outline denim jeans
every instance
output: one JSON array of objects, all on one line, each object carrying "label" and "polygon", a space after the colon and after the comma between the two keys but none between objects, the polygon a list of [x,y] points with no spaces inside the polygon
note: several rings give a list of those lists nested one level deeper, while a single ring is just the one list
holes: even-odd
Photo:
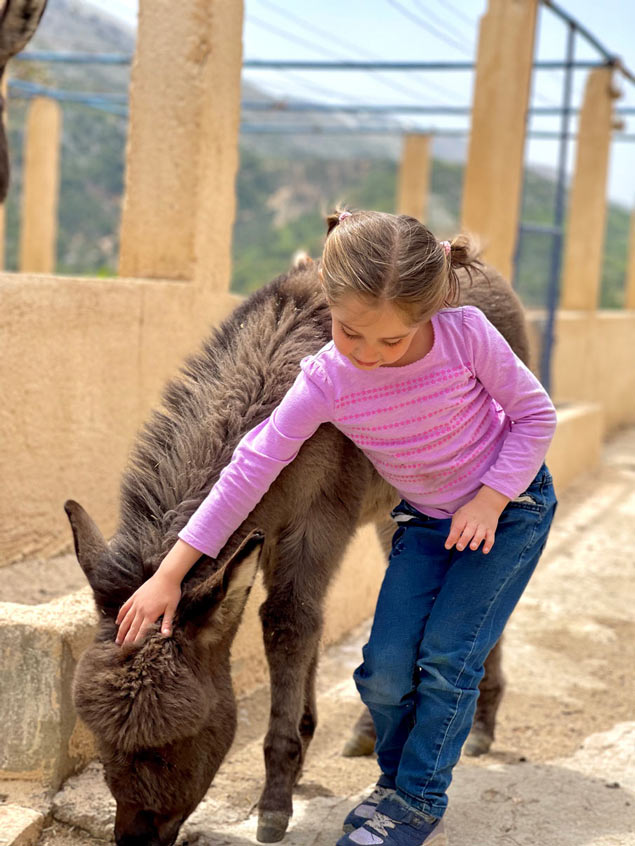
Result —
[{"label": "denim jeans", "polygon": [[392,541],[392,550],[378,600],[370,637],[363,650],[363,663],[354,673],[355,684],[372,715],[377,734],[376,752],[382,773],[381,784],[396,787],[398,794],[411,805],[435,817],[441,817],[447,806],[446,792],[474,717],[485,661],[520,598],[544,548],[557,504],[551,476],[544,463],[529,488],[506,506],[499,518],[494,543],[488,555],[482,552],[483,543],[475,550],[444,549],[452,519],[437,519],[423,514],[403,500],[390,514],[399,523]]}]

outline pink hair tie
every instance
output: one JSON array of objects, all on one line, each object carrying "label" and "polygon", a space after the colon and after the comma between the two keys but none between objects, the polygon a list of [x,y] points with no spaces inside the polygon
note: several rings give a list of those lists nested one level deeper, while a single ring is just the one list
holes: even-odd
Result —
[{"label": "pink hair tie", "polygon": [[443,248],[446,255],[447,256],[451,251],[451,245],[450,241],[445,240],[440,242],[440,244]]},{"label": "pink hair tie", "polygon": [[347,217],[352,216],[352,213],[348,211],[344,211],[339,215],[338,222],[340,222]]}]

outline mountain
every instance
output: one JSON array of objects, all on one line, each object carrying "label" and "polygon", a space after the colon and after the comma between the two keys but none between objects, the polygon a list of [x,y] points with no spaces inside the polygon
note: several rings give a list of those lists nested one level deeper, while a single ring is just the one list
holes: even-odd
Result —
[{"label": "mountain", "polygon": [[[240,134],[241,165],[237,181],[238,206],[233,245],[233,290],[247,293],[286,269],[295,250],[301,247],[318,256],[323,242],[324,214],[337,203],[393,211],[401,138],[397,135],[330,135],[325,131],[334,125],[345,127],[353,121],[350,116],[316,113],[309,119],[317,134],[309,135]],[[57,272],[67,274],[111,275],[116,273],[120,211],[123,186],[127,118],[82,106],[64,103]],[[133,54],[136,33],[88,4],[77,0],[50,0],[30,49],[123,53]],[[452,236],[458,227],[466,138],[438,138],[434,139],[428,224],[439,237]],[[71,65],[12,62],[9,75],[62,89],[127,94],[129,79],[128,66]],[[8,268],[16,270],[26,102],[11,98],[8,111],[12,182],[7,201],[6,251]],[[608,216],[602,306],[617,307],[621,304],[628,233],[628,213],[612,204]],[[516,285],[527,306],[543,306],[548,275],[550,239],[532,234],[524,239]],[[541,223],[551,223],[555,185],[550,173],[527,170],[525,176],[523,219]],[[279,109],[270,113],[254,112],[242,117],[250,123],[295,125],[309,122],[304,116]],[[243,82],[243,101],[268,101],[272,97],[251,81]]]}]

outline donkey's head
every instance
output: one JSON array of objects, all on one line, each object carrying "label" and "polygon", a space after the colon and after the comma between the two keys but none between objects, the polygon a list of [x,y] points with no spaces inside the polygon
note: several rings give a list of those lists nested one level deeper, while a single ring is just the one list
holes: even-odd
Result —
[{"label": "donkey's head", "polygon": [[119,846],[172,846],[182,823],[202,799],[233,740],[236,721],[236,706],[230,679],[229,647],[239,621],[258,566],[255,551],[263,536],[252,532],[223,568],[191,589],[185,588],[173,625],[173,637],[164,637],[156,624],[139,646],[118,647],[114,642],[116,610],[134,588],[124,565],[111,550],[86,512],[71,500],[64,505],[72,527],[77,557],[92,587],[101,621],[96,641],[83,654],[76,669],[73,692],[76,709],[97,739],[108,785],[117,803],[115,838]]}]

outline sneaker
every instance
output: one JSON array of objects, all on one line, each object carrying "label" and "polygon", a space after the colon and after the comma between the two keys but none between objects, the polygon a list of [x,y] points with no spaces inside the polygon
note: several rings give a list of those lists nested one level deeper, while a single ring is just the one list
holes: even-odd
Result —
[{"label": "sneaker", "polygon": [[380,779],[370,795],[348,813],[344,821],[343,826],[344,833],[350,833],[372,818],[380,801],[387,797],[392,796],[395,792],[394,788],[382,785]]},{"label": "sneaker", "polygon": [[339,839],[336,846],[448,846],[443,820],[432,817],[411,807],[399,797],[394,794],[381,800],[372,818],[359,827]]}]

